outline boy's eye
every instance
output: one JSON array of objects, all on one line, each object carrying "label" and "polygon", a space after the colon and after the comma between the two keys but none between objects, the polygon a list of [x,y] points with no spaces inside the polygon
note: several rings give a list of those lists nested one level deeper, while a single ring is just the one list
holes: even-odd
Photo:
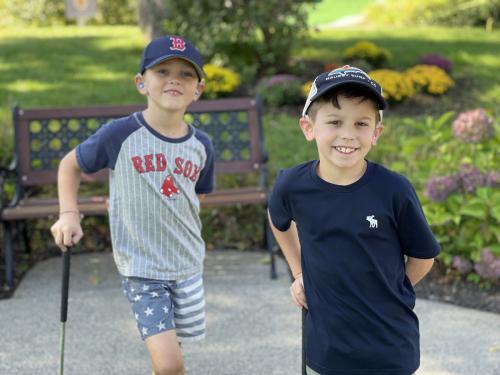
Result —
[{"label": "boy's eye", "polygon": [[183,71],[182,74],[183,77],[190,78],[195,76],[194,72],[188,71]]},{"label": "boy's eye", "polygon": [[155,72],[157,72],[157,74],[164,75],[168,74],[168,70],[166,69],[159,69]]},{"label": "boy's eye", "polygon": [[326,123],[334,126],[338,126],[340,125],[340,121],[338,120],[333,120]]},{"label": "boy's eye", "polygon": [[368,126],[368,124],[364,122],[357,122],[357,125],[363,127]]}]

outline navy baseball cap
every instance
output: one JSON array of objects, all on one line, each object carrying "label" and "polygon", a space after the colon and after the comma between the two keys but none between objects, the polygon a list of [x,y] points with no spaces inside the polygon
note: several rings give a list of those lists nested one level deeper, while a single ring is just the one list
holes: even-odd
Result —
[{"label": "navy baseball cap", "polygon": [[166,35],[153,40],[145,47],[140,64],[140,73],[143,74],[145,70],[150,68],[164,61],[174,58],[184,59],[192,64],[196,70],[200,80],[207,76],[203,68],[203,61],[201,55],[195,47],[187,40],[178,36],[172,36]]},{"label": "navy baseball cap", "polygon": [[311,104],[317,99],[333,88],[345,85],[358,85],[368,88],[374,95],[374,97],[379,107],[381,117],[382,115],[382,110],[386,108],[387,104],[383,96],[382,87],[375,81],[370,78],[369,75],[362,70],[358,68],[346,65],[341,68],[335,69],[329,72],[322,73],[316,77],[311,86],[310,91],[303,109],[302,116],[306,116]]}]

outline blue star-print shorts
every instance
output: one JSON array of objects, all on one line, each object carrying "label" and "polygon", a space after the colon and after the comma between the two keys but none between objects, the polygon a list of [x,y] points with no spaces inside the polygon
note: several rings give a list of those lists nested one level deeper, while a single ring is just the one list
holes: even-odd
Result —
[{"label": "blue star-print shorts", "polygon": [[179,342],[196,341],[203,339],[205,335],[205,307],[203,283],[201,274],[185,280],[165,281],[133,277],[122,277],[123,292],[130,302],[137,324],[140,333],[143,340],[153,335],[169,330],[175,329]]}]

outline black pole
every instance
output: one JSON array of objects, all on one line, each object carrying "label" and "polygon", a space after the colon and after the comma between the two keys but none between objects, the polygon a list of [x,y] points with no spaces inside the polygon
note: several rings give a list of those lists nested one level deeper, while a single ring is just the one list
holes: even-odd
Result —
[{"label": "black pole", "polygon": [[306,375],[307,374],[306,367],[306,346],[305,331],[304,326],[305,328],[305,320],[307,311],[303,306],[302,311],[302,375]]},{"label": "black pole", "polygon": [[65,334],[65,323],[67,319],[68,302],[69,286],[70,264],[70,249],[66,249],[68,250],[62,253],[63,266],[62,273],[61,303],[60,318],[61,323],[60,344],[60,361],[59,374],[63,375],[64,371],[64,356]]},{"label": "black pole", "polygon": [[67,316],[69,287],[70,262],[70,258],[69,249],[62,253],[63,263],[62,281],[61,298],[61,309],[60,320],[63,324],[67,320]]}]

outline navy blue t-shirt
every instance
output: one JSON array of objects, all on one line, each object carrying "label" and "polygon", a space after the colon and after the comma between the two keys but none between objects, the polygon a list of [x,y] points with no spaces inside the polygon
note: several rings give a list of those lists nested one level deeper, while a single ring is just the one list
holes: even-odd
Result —
[{"label": "navy blue t-shirt", "polygon": [[413,310],[415,303],[415,293],[405,273],[404,255],[423,259],[434,258],[439,252],[439,247],[427,223],[414,189],[406,178],[377,164],[369,162],[365,174],[355,183],[345,186],[334,185],[321,179],[316,172],[318,161],[311,161],[279,172],[269,202],[269,210],[273,224],[279,231],[286,231],[293,220],[297,225],[301,248],[301,259],[306,298],[309,307],[305,325],[307,365],[321,374],[330,375],[410,375],[419,367],[419,335],[418,320]]}]

